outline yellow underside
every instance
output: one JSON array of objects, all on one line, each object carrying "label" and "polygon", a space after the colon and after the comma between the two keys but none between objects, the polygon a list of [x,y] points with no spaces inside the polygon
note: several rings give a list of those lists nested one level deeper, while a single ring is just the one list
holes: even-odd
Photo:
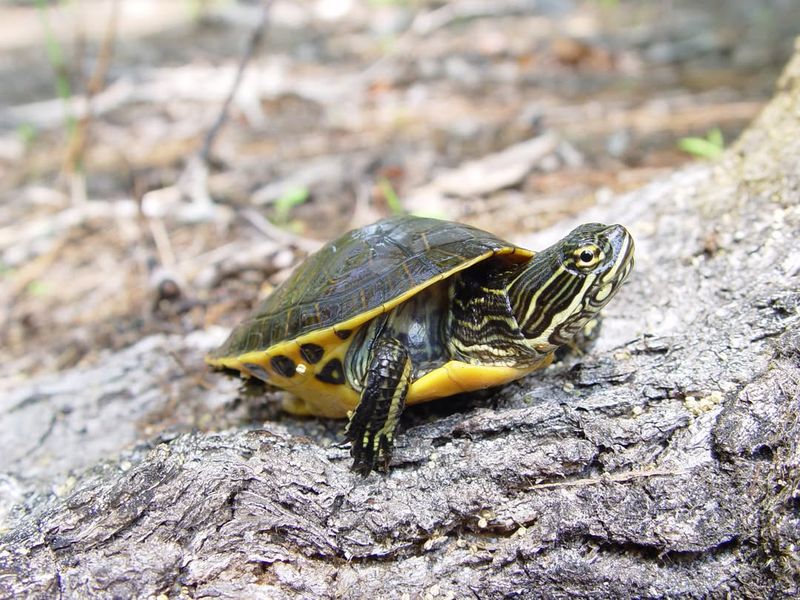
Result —
[{"label": "yellow underside", "polygon": [[[551,354],[538,363],[525,368],[498,366],[479,366],[456,361],[449,361],[439,368],[412,382],[406,400],[406,404],[416,404],[461,393],[479,390],[504,384],[522,377],[532,371],[546,367],[552,360]],[[321,381],[314,377],[314,367],[304,365],[292,378],[271,375],[268,382],[289,392],[283,403],[283,408],[293,414],[305,416],[311,415],[333,418],[345,418],[359,403],[359,393],[346,384],[334,384]],[[249,371],[242,363],[257,364],[261,365],[269,362],[270,355],[265,352],[253,352],[238,358],[218,360],[216,365],[241,371],[244,376],[258,376]],[[349,344],[343,343],[326,356],[319,364],[336,357],[343,361]],[[282,352],[302,365],[298,350],[294,353]]]},{"label": "yellow underside", "polygon": [[[526,368],[477,366],[455,361],[451,361],[411,383],[406,400],[407,405],[417,404],[460,393],[474,391],[504,384],[522,377],[541,366]],[[283,408],[292,414],[344,418],[357,406],[359,399],[358,393],[348,386],[342,385],[335,386],[315,381],[314,384],[292,392],[297,396],[285,398]],[[550,363],[551,359],[542,362]]]}]

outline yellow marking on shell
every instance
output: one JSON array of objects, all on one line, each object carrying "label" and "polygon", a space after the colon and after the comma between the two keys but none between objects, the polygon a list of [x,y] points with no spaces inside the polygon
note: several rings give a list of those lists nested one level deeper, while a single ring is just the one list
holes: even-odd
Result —
[{"label": "yellow marking on shell", "polygon": [[[217,357],[206,356],[205,361],[210,367],[237,370],[244,376],[258,376],[248,370],[244,363],[258,365],[270,374],[269,383],[286,390],[297,396],[302,402],[284,402],[284,408],[291,413],[301,415],[313,415],[334,418],[343,418],[359,403],[359,395],[349,384],[339,385],[319,381],[313,375],[333,358],[339,358],[343,363],[347,351],[359,328],[373,318],[390,310],[430,286],[493,256],[512,255],[521,262],[534,256],[534,252],[523,248],[510,246],[494,251],[489,251],[457,266],[410,289],[392,300],[330,327],[310,332],[299,337],[282,341],[266,349],[248,352],[237,356]],[[406,403],[413,404],[466,391],[471,391],[502,384],[518,378],[539,367],[524,369],[467,365],[451,361],[411,384]],[[313,343],[325,348],[325,356],[315,365],[308,365],[304,373],[299,370],[290,378],[277,375],[269,364],[272,358],[280,355],[287,356],[298,365],[306,363],[298,350],[302,344]],[[334,329],[353,331],[346,341],[336,337]]]},{"label": "yellow marking on shell", "polygon": [[405,262],[404,261],[401,265],[408,280],[413,280],[413,276]]},{"label": "yellow marking on shell", "polygon": [[[265,369],[269,376],[269,383],[285,390],[297,397],[283,400],[283,408],[289,413],[303,416],[312,415],[336,418],[343,418],[347,410],[355,407],[359,400],[359,394],[348,385],[333,384],[318,380],[315,376],[330,360],[337,358],[343,362],[348,349],[355,335],[351,335],[347,340],[342,340],[336,336],[332,328],[282,343],[263,351],[252,351],[236,357],[229,357],[208,361],[212,366],[238,370],[245,376],[257,377],[256,373],[249,371],[245,364],[253,364]],[[280,354],[293,360],[298,367],[292,377],[284,377],[277,374],[271,366],[271,359]],[[326,350],[321,360],[315,365],[307,364],[300,353],[300,346],[309,341],[318,344]]]},{"label": "yellow marking on shell", "polygon": [[420,237],[423,243],[426,250],[426,251],[430,251],[430,246],[429,242],[427,238],[427,234],[423,231],[424,232],[420,232]]}]

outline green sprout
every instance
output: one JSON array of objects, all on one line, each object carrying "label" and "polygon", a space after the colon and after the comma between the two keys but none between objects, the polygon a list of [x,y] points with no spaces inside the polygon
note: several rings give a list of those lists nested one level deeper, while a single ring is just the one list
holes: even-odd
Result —
[{"label": "green sprout", "polygon": [[389,208],[393,214],[399,215],[405,213],[401,202],[390,181],[386,177],[382,177],[378,182],[379,187]]},{"label": "green sprout", "polygon": [[17,128],[16,132],[18,137],[27,149],[28,148],[33,145],[39,133],[36,127],[29,123],[21,123]]},{"label": "green sprout", "polygon": [[722,155],[724,148],[724,140],[722,132],[719,128],[714,128],[708,132],[705,138],[697,137],[688,137],[682,138],[679,142],[679,148],[683,151],[697,157],[708,159],[715,159]]},{"label": "green sprout", "polygon": [[447,220],[451,219],[451,215],[449,215],[441,209],[434,208],[430,209],[413,210],[410,214],[414,216],[427,218],[431,218],[443,220]]},{"label": "green sprout", "polygon": [[33,280],[27,285],[26,289],[29,294],[34,297],[42,297],[48,295],[51,290],[51,286],[45,282],[37,280]]},{"label": "green sprout", "polygon": [[45,46],[48,59],[54,71],[56,79],[55,83],[58,96],[65,105],[65,124],[68,134],[71,139],[77,134],[77,123],[69,108],[69,103],[72,93],[69,78],[68,69],[61,46],[50,24],[46,0],[37,0],[36,3],[45,36]]},{"label": "green sprout", "polygon": [[306,202],[310,196],[310,192],[308,188],[304,186],[295,186],[287,189],[275,202],[274,222],[279,226],[284,227],[288,224],[291,210],[296,206],[300,205]]}]

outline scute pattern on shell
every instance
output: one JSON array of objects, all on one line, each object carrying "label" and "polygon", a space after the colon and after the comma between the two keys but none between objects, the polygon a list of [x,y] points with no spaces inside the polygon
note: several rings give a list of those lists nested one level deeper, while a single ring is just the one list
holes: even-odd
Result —
[{"label": "scute pattern on shell", "polygon": [[265,300],[253,316],[236,327],[226,342],[212,356],[217,357],[232,356],[268,347],[319,329],[330,327],[391,301],[409,290],[455,268],[464,262],[490,252],[506,249],[514,246],[489,233],[463,224],[422,217],[398,216],[388,218],[348,233],[325,246],[299,266],[292,275]]}]

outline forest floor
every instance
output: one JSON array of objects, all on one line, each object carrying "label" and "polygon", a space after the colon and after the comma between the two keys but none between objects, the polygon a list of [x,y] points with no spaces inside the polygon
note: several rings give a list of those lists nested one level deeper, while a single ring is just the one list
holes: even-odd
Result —
[{"label": "forest floor", "polygon": [[[331,237],[396,211],[407,211],[465,221],[515,240],[695,159],[711,158],[752,120],[772,93],[776,77],[790,54],[800,19],[800,4],[789,2],[669,2],[530,0],[429,2],[279,1],[265,9],[256,3],[85,0],[36,8],[22,2],[0,5],[0,346],[0,393],[37,374],[97,363],[105,350],[123,348],[153,332],[186,333],[214,326],[230,327],[290,271],[297,261]],[[259,31],[262,39],[248,60],[221,129],[211,136],[249,45]]]}]

